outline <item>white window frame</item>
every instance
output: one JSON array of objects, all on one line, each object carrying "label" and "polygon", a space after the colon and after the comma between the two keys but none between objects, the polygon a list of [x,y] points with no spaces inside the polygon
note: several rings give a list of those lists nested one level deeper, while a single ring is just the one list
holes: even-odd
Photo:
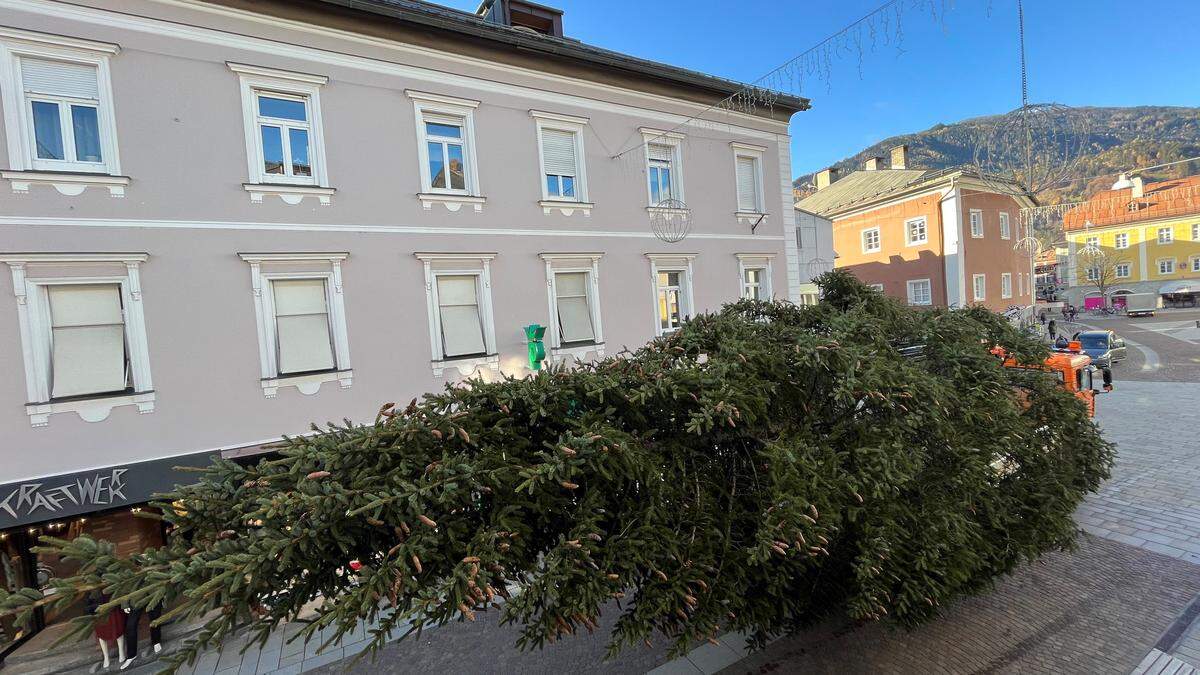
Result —
[{"label": "white window frame", "polygon": [[[155,394],[151,377],[139,266],[149,258],[147,253],[103,253],[87,254],[26,253],[22,254],[0,254],[0,261],[9,264],[16,298],[26,380],[26,412],[33,427],[47,426],[51,414],[74,412],[87,422],[99,422],[107,418],[114,407],[135,406],[143,414],[155,411]],[[116,284],[120,287],[127,350],[133,391],[56,400],[51,398],[50,353],[50,309],[46,287],[63,284]],[[32,276],[28,273],[44,267],[63,268],[79,267],[81,274],[50,277]],[[97,270],[111,267],[112,272],[96,274]]]},{"label": "white window frame", "polygon": [[1190,268],[1192,272],[1200,272],[1200,255],[1190,257]]},{"label": "white window frame", "polygon": [[738,299],[743,299],[747,297],[746,292],[748,286],[745,281],[745,271],[753,269],[757,269],[762,271],[760,286],[767,301],[774,300],[773,275],[773,262],[774,254],[756,253],[737,253],[738,267],[739,292]]},{"label": "white window frame", "polygon": [[[435,376],[442,377],[446,369],[456,368],[462,376],[469,376],[482,367],[499,373],[499,358],[496,338],[491,285],[491,262],[496,256],[495,252],[475,253],[456,253],[418,252],[413,254],[423,265],[431,355],[431,367]],[[440,307],[438,297],[437,276],[477,276],[477,300],[483,327],[485,354],[481,356],[467,357],[446,357],[443,346]]]},{"label": "white window frame", "polygon": [[[582,211],[585,216],[590,216],[594,204],[590,201],[587,184],[584,132],[590,122],[588,118],[534,110],[528,111],[535,121],[540,187],[542,198],[539,202],[545,216],[557,209],[564,215],[569,216],[576,210]],[[571,133],[574,137],[576,162],[575,197],[564,197],[549,194],[546,183],[546,172],[543,142],[543,132],[547,129]]]},{"label": "white window frame", "polygon": [[1157,243],[1161,245],[1166,245],[1174,242],[1173,227],[1169,226],[1157,227]]},{"label": "white window frame", "polygon": [[[927,244],[929,240],[928,222],[925,216],[915,218],[907,219],[904,225],[904,233],[906,246],[917,246]],[[914,225],[920,225],[921,238],[917,239],[913,239],[912,234]]]},{"label": "white window frame", "polygon": [[1085,277],[1086,281],[1093,282],[1098,281],[1100,277],[1100,271],[1098,267],[1093,265],[1085,268]]},{"label": "white window frame", "polygon": [[[1175,274],[1177,271],[1176,259],[1172,258],[1161,258],[1156,260],[1156,267],[1159,275],[1164,275]],[[1167,271],[1163,271],[1163,266],[1169,264],[1170,269]]]},{"label": "white window frame", "polygon": [[1099,244],[1100,238],[1097,236],[1089,236],[1084,238],[1084,248],[1088,248],[1093,249],[1099,248]]},{"label": "white window frame", "polygon": [[[417,196],[425,210],[430,210],[435,203],[442,203],[450,212],[456,212],[466,205],[472,205],[474,212],[481,212],[486,201],[481,192],[475,134],[474,113],[480,102],[476,100],[465,99],[405,89],[405,94],[413,101],[417,143],[417,156],[419,164],[420,190]],[[462,143],[464,160],[467,165],[464,173],[465,189],[433,188],[429,162],[429,156],[426,126],[427,121],[437,123],[439,119],[457,119],[463,131]]]},{"label": "white window frame", "polygon": [[1000,237],[1004,240],[1010,240],[1012,237],[1012,232],[1010,216],[1008,212],[1000,212],[999,217]]},{"label": "white window frame", "polygon": [[[605,346],[599,292],[599,261],[604,253],[542,253],[538,256],[543,260],[546,278],[548,305],[548,345],[551,358],[556,362],[570,357],[575,360],[580,360],[589,353],[594,353],[597,359],[605,357]],[[556,276],[560,273],[585,273],[588,304],[594,335],[593,342],[563,346],[558,317],[558,303]]]},{"label": "white window frame", "polygon": [[[880,228],[877,226],[862,230],[860,236],[861,251],[865,254],[880,252],[882,241]],[[875,247],[868,247],[867,237],[869,233],[874,233],[875,243]]]},{"label": "white window frame", "polygon": [[672,195],[674,199],[686,203],[685,193],[682,148],[682,143],[686,137],[681,133],[642,127],[638,129],[643,137],[645,183],[647,191],[647,209],[654,209],[659,208],[653,200],[653,195],[650,178],[650,145],[662,145],[672,148],[671,173]]},{"label": "white window frame", "polygon": [[884,284],[880,283],[868,283],[867,287],[878,291],[882,293],[885,291]]},{"label": "white window frame", "polygon": [[1200,223],[1191,225],[1192,241],[1200,241]]},{"label": "white window frame", "polygon": [[983,213],[981,209],[969,209],[969,215],[970,233],[972,238],[983,238],[985,234],[984,231],[984,224]]},{"label": "white window frame", "polygon": [[1118,279],[1126,279],[1131,277],[1131,264],[1127,262],[1117,263],[1114,267],[1114,277]]},{"label": "white window frame", "polygon": [[[927,278],[921,279],[906,280],[906,286],[907,298],[909,305],[918,306],[930,306],[933,304],[932,287],[931,279]],[[928,293],[929,297],[927,301],[923,302],[916,301],[914,294],[914,287],[918,284],[925,284],[928,289]]]},{"label": "white window frame", "polygon": [[[114,98],[110,73],[110,59],[120,52],[119,45],[0,27],[0,105],[3,109],[8,153],[8,169],[0,172],[0,178],[9,179],[14,193],[27,193],[32,184],[49,184],[65,197],[79,195],[89,186],[105,187],[112,197],[123,197],[130,178],[122,176],[118,147]],[[61,97],[27,96],[22,81],[22,71],[20,61],[24,58],[60,61],[96,67],[99,101],[87,101],[96,105],[102,163],[38,159],[34,150],[34,136],[30,100],[52,98],[66,100]],[[64,149],[74,140],[64,131]]]},{"label": "white window frame", "polygon": [[[231,62],[226,64],[230,70],[238,74],[243,113],[245,144],[247,155],[247,182],[242,185],[254,203],[261,203],[265,195],[278,195],[286,204],[299,204],[305,196],[315,196],[321,205],[329,205],[335,190],[330,187],[327,167],[319,89],[329,80],[325,76],[293,72]],[[259,93],[285,99],[302,99],[306,105],[312,176],[291,176],[265,173],[258,109]],[[290,142],[287,134],[282,134],[286,153],[290,153]]]},{"label": "white window frame", "polygon": [[977,273],[972,275],[972,286],[973,300],[977,302],[986,300],[986,274],[982,273]]},{"label": "white window frame", "polygon": [[1008,272],[1001,273],[1001,299],[1013,298],[1012,285],[1012,273]]},{"label": "white window frame", "polygon": [[1119,250],[1129,249],[1129,237],[1128,233],[1121,232],[1114,235],[1114,248]]},{"label": "white window frame", "polygon": [[657,337],[674,332],[679,329],[662,329],[662,318],[659,313],[658,290],[658,272],[681,272],[684,288],[681,289],[680,297],[683,305],[680,309],[681,321],[687,321],[695,313],[693,271],[693,261],[698,254],[693,253],[677,254],[658,254],[646,253],[650,268],[653,326],[653,334]]},{"label": "white window frame", "polygon": [[[275,398],[280,387],[294,386],[301,394],[315,395],[323,383],[337,381],[343,389],[349,388],[354,380],[350,358],[347,325],[344,303],[341,266],[348,256],[346,252],[315,252],[311,253],[238,253],[239,257],[251,267],[251,289],[255,311],[260,361],[261,387],[266,398]],[[271,281],[288,279],[321,279],[325,280],[327,308],[331,330],[334,370],[294,375],[279,374],[276,333],[276,322]]]},{"label": "white window frame", "polygon": [[[735,204],[735,215],[741,218],[755,217],[756,221],[766,210],[765,204],[763,167],[766,148],[762,146],[749,144],[741,142],[731,142],[730,145],[733,151],[734,184]],[[754,209],[747,211],[743,209],[741,204],[737,202],[737,163],[740,158],[747,158],[753,160],[755,172],[755,204]]]}]

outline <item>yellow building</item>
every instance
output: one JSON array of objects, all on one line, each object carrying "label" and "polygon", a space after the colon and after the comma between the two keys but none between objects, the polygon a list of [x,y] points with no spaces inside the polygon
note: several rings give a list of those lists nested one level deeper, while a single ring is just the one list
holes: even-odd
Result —
[{"label": "yellow building", "polygon": [[[1145,185],[1140,177],[1119,181],[1112,189],[1098,194],[1064,215],[1064,232],[1068,245],[1068,260],[1066,301],[1082,308],[1103,304],[1099,286],[1103,286],[1109,305],[1120,295],[1131,293],[1157,293],[1163,297],[1164,306],[1196,306],[1200,300],[1200,175]],[[1097,250],[1103,253],[1100,264],[1089,253]]]}]

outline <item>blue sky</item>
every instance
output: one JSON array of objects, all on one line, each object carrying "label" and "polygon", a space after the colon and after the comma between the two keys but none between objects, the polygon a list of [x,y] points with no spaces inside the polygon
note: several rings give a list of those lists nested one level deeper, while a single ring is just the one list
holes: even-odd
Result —
[{"label": "blue sky", "polygon": [[[795,115],[791,126],[794,176],[817,170],[886,137],[976,116],[1004,112],[1020,105],[1020,84],[1016,37],[1016,0],[946,0],[953,7],[940,27],[919,11],[905,12],[903,53],[884,45],[866,58],[861,79],[853,55],[835,63],[830,89],[814,81],[803,93],[814,101],[812,110]],[[1195,27],[1200,24],[1200,3],[1195,0],[1145,0],[1133,3],[1110,0],[1025,0],[1026,36],[1031,101],[1104,106],[1163,105],[1200,106],[1200,61],[1195,52]],[[791,0],[539,0],[563,10],[566,35],[603,47],[743,81],[753,80],[881,4],[883,0],[842,0],[836,3]],[[472,12],[479,0],[436,0]]]}]

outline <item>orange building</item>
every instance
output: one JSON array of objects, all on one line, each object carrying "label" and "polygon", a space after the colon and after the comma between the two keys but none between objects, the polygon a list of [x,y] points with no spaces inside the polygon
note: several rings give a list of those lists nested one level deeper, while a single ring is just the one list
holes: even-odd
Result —
[{"label": "orange building", "polygon": [[1000,312],[1016,307],[1030,313],[1035,291],[1031,256],[1016,245],[1026,234],[1020,229],[1020,208],[1034,205],[1032,200],[1000,194],[967,168],[932,170],[908,168],[906,145],[892,150],[891,168],[882,168],[882,158],[870,158],[861,169],[838,180],[835,169],[826,169],[817,175],[817,191],[799,202],[797,207],[832,219],[837,267],[851,270],[860,280],[910,304],[959,307],[978,304]]}]

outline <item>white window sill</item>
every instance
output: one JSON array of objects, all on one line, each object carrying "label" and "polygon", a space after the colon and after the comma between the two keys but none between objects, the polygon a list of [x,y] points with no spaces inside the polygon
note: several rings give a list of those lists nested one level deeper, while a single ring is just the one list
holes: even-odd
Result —
[{"label": "white window sill", "polygon": [[323,207],[331,204],[331,198],[336,192],[336,188],[302,185],[253,183],[246,183],[242,185],[250,195],[252,203],[262,203],[265,195],[277,195],[284,202],[290,205],[298,205],[307,196],[315,196]]},{"label": "white window sill", "polygon": [[646,207],[647,212],[652,213],[659,213],[671,215],[688,215],[688,210],[684,209],[676,209],[660,207],[652,205]]},{"label": "white window sill", "polygon": [[569,200],[544,199],[539,201],[538,204],[543,210],[544,215],[550,215],[553,211],[557,209],[564,215],[569,217],[577,210],[582,211],[585,216],[590,217],[591,211],[595,203]]},{"label": "white window sill", "polygon": [[266,398],[275,398],[279,388],[293,386],[302,394],[311,396],[317,393],[323,383],[337,381],[343,389],[351,387],[353,378],[353,370],[340,370],[298,375],[287,375],[271,378],[265,378],[260,381]]},{"label": "white window sill", "polygon": [[739,224],[754,225],[758,224],[763,221],[767,220],[768,214],[756,211],[738,211],[734,213]]},{"label": "white window sill", "polygon": [[914,247],[928,244],[928,240],[920,240],[918,241],[910,242],[906,243],[906,247]]},{"label": "white window sill", "polygon": [[494,371],[499,372],[499,354],[494,354],[476,357],[443,359],[439,361],[431,361],[433,373],[436,377],[441,377],[446,369],[457,369],[462,376],[469,376],[481,367],[486,367]]},{"label": "white window sill", "polygon": [[481,212],[483,205],[486,201],[486,197],[463,194],[443,193],[417,193],[417,196],[425,210],[431,210],[434,203],[442,203],[446,209],[452,212],[457,212],[465,205],[471,205],[476,213]]},{"label": "white window sill", "polygon": [[154,411],[155,403],[155,391],[63,401],[55,401],[26,405],[26,412],[33,427],[43,427],[48,425],[49,415],[67,412],[75,412],[86,422],[99,422],[107,419],[114,407],[136,405],[140,414],[146,414]]},{"label": "white window sill", "polygon": [[125,195],[125,188],[132,180],[127,176],[117,176],[100,173],[33,171],[0,171],[0,178],[9,180],[14,193],[22,194],[28,193],[34,184],[50,185],[61,194],[65,196],[76,196],[82,193],[90,186],[107,189],[111,197],[122,199]]},{"label": "white window sill", "polygon": [[554,363],[560,362],[569,357],[576,362],[581,361],[589,353],[594,353],[594,359],[602,359],[605,354],[605,343],[588,343],[551,348],[551,357]]}]

